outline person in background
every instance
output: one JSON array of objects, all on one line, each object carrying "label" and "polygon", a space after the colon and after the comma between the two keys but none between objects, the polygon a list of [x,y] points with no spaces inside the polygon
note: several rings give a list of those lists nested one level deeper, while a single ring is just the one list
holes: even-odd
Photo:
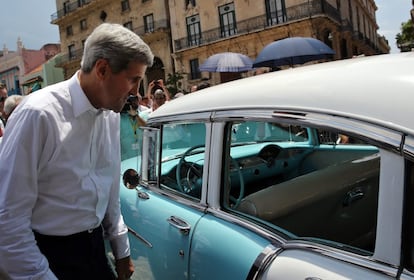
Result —
[{"label": "person in background", "polygon": [[142,96],[141,100],[139,104],[142,106],[146,107],[146,108],[150,109],[150,101],[148,97],[149,96],[144,95],[146,96]]},{"label": "person in background", "polygon": [[[139,128],[146,125],[146,121],[140,117],[139,105],[138,103],[139,95],[136,96],[132,95],[128,99],[128,101],[121,112],[120,129],[121,155],[121,161],[129,158],[134,157],[140,154],[140,145],[142,137],[142,134]],[[146,110],[141,111],[145,112]]]},{"label": "person in background", "polygon": [[[12,279],[101,279],[129,279],[134,271],[129,249],[128,231],[120,211],[119,186],[120,176],[120,113],[130,94],[135,94],[148,66],[153,64],[153,55],[149,47],[138,35],[119,24],[103,23],[94,29],[85,42],[80,70],[68,80],[46,87],[26,97],[10,115],[0,151],[0,274]],[[115,259],[116,277],[108,263],[104,245],[104,235],[108,240]]]},{"label": "person in background", "polygon": [[159,89],[157,89],[154,93],[153,98],[152,111],[154,111],[167,102],[167,98],[165,93],[163,90]]},{"label": "person in background", "polygon": [[209,83],[205,81],[201,82],[201,83],[197,85],[193,85],[191,88],[190,92],[196,92],[196,91],[204,89],[210,87],[210,83]]},{"label": "person in background", "polygon": [[[4,126],[5,127],[7,123],[7,119],[8,119],[13,111],[21,101],[24,97],[20,95],[14,95],[7,97],[4,103],[4,115],[5,119]],[[1,143],[3,138],[1,134],[0,139],[0,145]]]},{"label": "person in background", "polygon": [[169,101],[170,99],[170,94],[167,88],[166,88],[162,79],[158,79],[160,80],[155,80],[151,81],[148,85],[147,92],[147,96],[149,100],[149,104],[151,109],[153,107],[154,99],[154,95],[157,90],[159,90],[163,91],[165,95],[166,101]]},{"label": "person in background", "polygon": [[3,134],[5,125],[4,110],[4,103],[7,97],[8,97],[7,88],[5,84],[4,83],[0,83],[0,138]]},{"label": "person in background", "polygon": [[4,112],[5,121],[7,124],[7,121],[11,114],[17,106],[24,98],[24,96],[18,95],[14,95],[7,97],[4,103],[4,108],[3,112]]},{"label": "person in background", "polygon": [[136,101],[133,101],[134,104],[135,102],[138,107],[138,112],[142,112],[147,110],[150,109],[149,107],[145,105],[146,104],[142,101],[143,99],[143,97],[138,93],[136,96]]},{"label": "person in background", "polygon": [[197,91],[197,85],[192,85],[190,89],[190,92],[194,92]]}]

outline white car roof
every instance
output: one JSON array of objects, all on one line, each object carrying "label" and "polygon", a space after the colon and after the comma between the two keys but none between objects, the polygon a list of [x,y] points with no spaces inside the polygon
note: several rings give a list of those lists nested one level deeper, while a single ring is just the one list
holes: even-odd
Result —
[{"label": "white car roof", "polygon": [[225,83],[190,94],[167,103],[151,114],[150,119],[181,114],[185,114],[209,111],[219,111],[233,109],[246,109],[269,108],[277,110],[294,110],[330,113],[371,121],[393,127],[399,127],[409,131],[414,131],[414,68],[414,52],[391,54],[362,57],[293,68],[242,79],[232,82]]}]

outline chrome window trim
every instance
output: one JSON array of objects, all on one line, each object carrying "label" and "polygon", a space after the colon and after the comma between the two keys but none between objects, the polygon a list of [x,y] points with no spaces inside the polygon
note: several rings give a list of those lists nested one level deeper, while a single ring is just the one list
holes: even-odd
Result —
[{"label": "chrome window trim", "polygon": [[[207,179],[209,185],[207,188],[207,201],[206,201],[210,208],[215,209],[220,209],[221,181],[221,176],[217,176],[217,174],[221,175],[222,171],[222,165],[224,134],[224,130],[226,123],[222,122],[216,122],[212,123],[211,130],[211,136],[210,140],[211,144],[210,149],[209,165],[208,167],[210,171]],[[219,187],[214,188],[209,186],[217,186]]]},{"label": "chrome window trim", "polygon": [[401,264],[401,252],[402,232],[403,210],[405,175],[405,163],[403,157],[392,152],[380,149],[380,156],[381,160],[380,167],[380,185],[378,203],[378,210],[377,227],[375,247],[373,258],[397,266]]},{"label": "chrome window trim", "polygon": [[405,154],[412,160],[414,160],[414,136],[412,135],[409,135],[405,136],[403,148]]},{"label": "chrome window trim", "polygon": [[394,127],[390,124],[383,126],[370,120],[369,122],[362,119],[352,118],[335,114],[330,114],[323,112],[313,112],[302,110],[289,110],[261,109],[251,109],[247,110],[238,110],[214,112],[212,116],[212,121],[223,121],[223,122],[239,120],[248,120],[252,119],[302,125],[303,126],[309,126],[317,128],[338,130],[367,139],[370,142],[375,142],[375,145],[400,153],[401,153],[401,145],[404,133],[404,129],[399,130],[397,126]]}]

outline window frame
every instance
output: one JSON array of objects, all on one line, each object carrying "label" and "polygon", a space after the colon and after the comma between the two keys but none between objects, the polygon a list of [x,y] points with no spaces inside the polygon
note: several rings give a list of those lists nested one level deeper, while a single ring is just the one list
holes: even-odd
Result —
[{"label": "window frame", "polygon": [[122,0],[121,3],[121,11],[123,12],[130,11],[130,5],[129,0]]},{"label": "window frame", "polygon": [[219,6],[218,9],[220,24],[220,34],[221,38],[224,38],[232,36],[237,34],[237,24],[234,1],[233,2],[223,5]]},{"label": "window frame", "polygon": [[73,31],[73,27],[72,25],[68,25],[66,28],[66,35],[67,37],[72,36],[74,35]]},{"label": "window frame", "polygon": [[202,35],[201,30],[200,18],[199,14],[197,14],[187,17],[186,18],[187,39],[187,45],[190,46],[197,46],[201,44]]},{"label": "window frame", "polygon": [[83,18],[85,19],[81,19],[80,22],[80,30],[87,30],[88,26],[87,23],[87,19]]},{"label": "window frame", "polygon": [[148,14],[144,16],[143,17],[144,25],[144,29],[145,33],[151,33],[155,31],[154,17],[153,13],[149,14]]},{"label": "window frame", "polygon": [[287,16],[286,9],[285,0],[265,0],[266,13],[267,25],[270,26],[275,25],[286,22],[287,20]]},{"label": "window frame", "polygon": [[201,73],[199,69],[199,59],[197,58],[193,59],[191,59],[189,60],[190,68],[190,78],[191,80],[200,79],[201,77]]}]

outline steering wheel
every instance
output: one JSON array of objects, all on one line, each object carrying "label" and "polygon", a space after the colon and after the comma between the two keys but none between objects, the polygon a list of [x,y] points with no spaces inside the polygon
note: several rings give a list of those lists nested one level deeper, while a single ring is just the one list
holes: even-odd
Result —
[{"label": "steering wheel", "polygon": [[232,202],[233,203],[231,207],[231,208],[236,209],[244,196],[245,188],[244,181],[241,168],[240,167],[236,159],[231,158],[231,163],[233,164],[233,168],[237,169],[237,172],[239,176],[239,184],[240,188],[238,197],[232,196],[230,193],[229,198],[230,202]]},{"label": "steering wheel", "polygon": [[[184,159],[193,151],[200,148],[205,148],[205,145],[198,145],[191,147],[186,151],[182,156],[177,165],[176,172],[176,178],[178,187],[181,192],[185,193],[189,193],[194,190],[198,187],[201,188],[202,178],[202,168],[194,162],[188,162]],[[182,170],[187,167],[185,178],[182,178]]]},{"label": "steering wheel", "polygon": [[[202,168],[194,162],[188,162],[184,159],[189,155],[195,150],[201,148],[205,148],[205,145],[195,145],[197,146],[190,147],[182,156],[177,165],[176,172],[176,178],[178,187],[181,192],[185,193],[189,193],[193,191],[197,188],[201,188],[202,180]],[[236,169],[239,177],[239,187],[240,185],[239,195],[236,197],[230,194],[229,197],[230,202],[232,202],[232,208],[237,208],[241,201],[244,196],[245,188],[244,181],[241,168],[238,163],[235,159],[231,158],[231,163],[233,164],[233,168]],[[182,178],[182,171],[185,167],[183,166],[187,166],[186,174],[185,178]]]}]

